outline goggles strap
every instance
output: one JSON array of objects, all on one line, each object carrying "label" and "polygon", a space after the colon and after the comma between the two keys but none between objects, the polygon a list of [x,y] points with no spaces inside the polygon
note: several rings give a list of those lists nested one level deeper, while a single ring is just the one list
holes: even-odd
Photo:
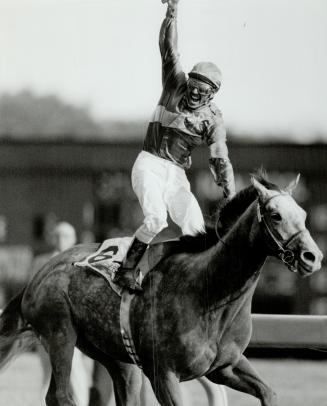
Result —
[{"label": "goggles strap", "polygon": [[213,87],[215,89],[213,90],[218,90],[220,86],[221,85],[217,86],[216,84],[206,77],[200,74],[196,73],[194,73],[190,72],[189,75],[190,78],[195,78],[193,79],[199,80]]}]

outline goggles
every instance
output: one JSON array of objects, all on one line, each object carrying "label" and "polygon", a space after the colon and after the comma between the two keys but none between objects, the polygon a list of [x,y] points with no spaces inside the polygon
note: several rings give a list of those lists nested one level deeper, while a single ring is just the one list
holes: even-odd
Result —
[{"label": "goggles", "polygon": [[198,93],[202,96],[207,96],[213,93],[214,89],[209,85],[198,81],[194,79],[190,78],[188,81],[188,87],[191,92],[192,92],[193,89],[197,89]]}]

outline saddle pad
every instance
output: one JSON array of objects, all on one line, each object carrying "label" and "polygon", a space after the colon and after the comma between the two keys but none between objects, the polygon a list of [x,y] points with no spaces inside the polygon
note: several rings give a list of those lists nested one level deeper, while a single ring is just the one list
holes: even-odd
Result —
[{"label": "saddle pad", "polygon": [[112,282],[116,271],[120,267],[122,262],[133,239],[133,237],[123,237],[119,238],[108,239],[103,242],[96,252],[91,254],[81,261],[74,263],[74,266],[81,268],[89,268],[101,275],[108,281],[112,289],[113,289],[120,297],[123,289]]}]

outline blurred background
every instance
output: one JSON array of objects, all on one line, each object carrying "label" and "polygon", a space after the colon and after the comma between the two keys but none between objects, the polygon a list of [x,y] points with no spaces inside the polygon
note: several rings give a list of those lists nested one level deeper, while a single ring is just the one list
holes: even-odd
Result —
[{"label": "blurred background", "polygon": [[[28,276],[29,263],[34,255],[49,250],[52,229],[58,221],[66,220],[76,228],[79,241],[100,241],[107,237],[132,234],[142,220],[141,210],[131,188],[130,175],[132,165],[141,148],[148,121],[160,96],[161,86],[161,69],[158,45],[158,31],[166,9],[160,1],[142,0],[135,2],[112,0],[0,0],[1,52],[0,79],[0,308],[11,294],[11,286],[23,284]],[[263,165],[275,182],[286,185],[298,172],[303,176],[295,197],[309,214],[308,225],[326,255],[327,246],[327,145],[327,56],[325,51],[327,43],[327,6],[325,0],[290,0],[286,3],[280,0],[248,0],[244,1],[189,0],[180,2],[179,19],[179,46],[182,62],[187,73],[198,60],[213,60],[223,70],[223,85],[215,100],[223,113],[227,129],[230,155],[236,174],[237,188],[241,189],[249,183],[249,173]],[[327,310],[327,274],[325,270],[304,281],[286,271],[277,261],[268,261],[254,303],[254,312],[325,314]],[[210,215],[221,197],[208,170],[208,151],[205,147],[195,151],[192,168],[187,174],[205,215]],[[172,235],[179,232],[172,227],[165,232]]]},{"label": "blurred background", "polygon": [[[130,175],[132,165],[141,148],[148,121],[158,101],[161,90],[161,70],[158,46],[158,32],[166,9],[160,1],[82,0],[0,0],[0,274],[0,309],[29,278],[33,258],[52,249],[52,230],[59,221],[67,221],[75,227],[79,242],[98,241],[114,236],[131,235],[142,221],[142,213],[131,188]],[[294,197],[308,213],[308,226],[326,257],[327,253],[327,53],[327,3],[323,0],[181,0],[178,20],[181,61],[187,73],[199,60],[213,60],[223,71],[223,85],[215,100],[223,114],[227,128],[229,152],[235,171],[238,190],[249,184],[249,173],[263,165],[273,180],[284,186],[300,172],[301,181]],[[266,264],[253,303],[253,312],[296,314],[327,314],[327,268],[304,280],[287,271],[278,261],[270,259]],[[205,146],[193,153],[193,165],[188,174],[194,192],[206,216],[212,214],[221,196],[208,171],[208,152]],[[172,225],[161,237],[175,236],[179,231]]]}]

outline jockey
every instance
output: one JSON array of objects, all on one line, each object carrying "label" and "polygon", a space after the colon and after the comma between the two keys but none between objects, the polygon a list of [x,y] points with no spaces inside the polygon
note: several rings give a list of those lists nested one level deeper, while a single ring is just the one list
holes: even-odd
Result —
[{"label": "jockey", "polygon": [[187,77],[181,68],[177,46],[177,4],[179,0],[162,0],[163,3],[167,2],[167,13],[161,27],[159,43],[162,60],[162,80],[163,88],[160,100],[149,124],[143,147],[134,164],[132,171],[132,187],[138,198],[145,217],[143,223],[136,232],[123,264],[114,277],[114,282],[133,291],[141,291],[142,289],[135,279],[134,270],[152,239],[167,226],[167,210],[173,220],[181,229],[183,234],[193,235],[204,230],[204,220],[198,202],[190,190],[190,185],[184,171],[191,166],[191,152],[196,146],[206,143],[210,151],[209,166],[217,185],[222,187],[224,197],[229,200],[235,193],[235,189],[233,169],[229,159],[226,143],[226,134],[221,113],[212,101],[221,86],[221,72],[217,66],[210,62],[200,62],[195,65]]}]

